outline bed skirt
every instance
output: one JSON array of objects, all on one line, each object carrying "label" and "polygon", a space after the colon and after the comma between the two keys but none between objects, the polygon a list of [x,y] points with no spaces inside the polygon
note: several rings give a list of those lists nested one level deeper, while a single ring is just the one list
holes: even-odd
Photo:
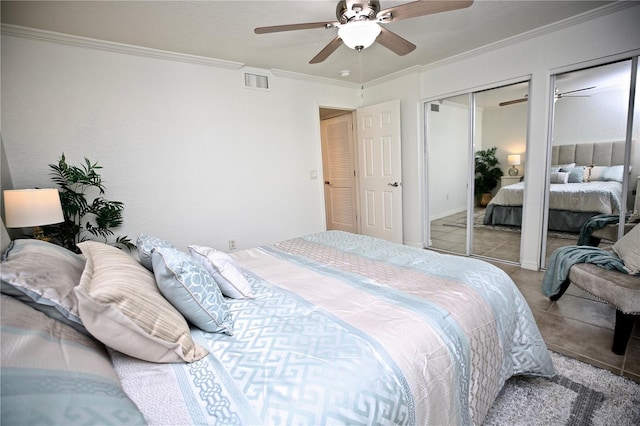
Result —
[{"label": "bed skirt", "polygon": [[[589,212],[558,210],[552,209],[549,211],[548,226],[549,230],[564,232],[579,233],[584,223],[590,218],[599,214],[598,212]],[[521,227],[522,221],[522,206],[502,206],[493,204],[489,204],[486,209],[483,221],[483,225],[501,225]]]}]

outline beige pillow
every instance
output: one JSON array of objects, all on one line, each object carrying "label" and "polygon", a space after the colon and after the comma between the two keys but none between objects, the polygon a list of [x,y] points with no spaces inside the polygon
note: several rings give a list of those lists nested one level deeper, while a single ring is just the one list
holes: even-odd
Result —
[{"label": "beige pillow", "polygon": [[76,291],[78,301],[80,317],[88,331],[104,344],[118,351],[146,361],[166,363],[187,361],[192,362],[200,359],[207,355],[207,351],[192,340],[187,322],[177,310],[165,299],[157,288],[153,274],[132,257],[115,247],[94,241],[87,241],[77,245],[88,260]]},{"label": "beige pillow", "polygon": [[618,256],[624,262],[625,268],[629,274],[640,274],[640,224],[634,226],[630,231],[614,244],[613,249]]}]

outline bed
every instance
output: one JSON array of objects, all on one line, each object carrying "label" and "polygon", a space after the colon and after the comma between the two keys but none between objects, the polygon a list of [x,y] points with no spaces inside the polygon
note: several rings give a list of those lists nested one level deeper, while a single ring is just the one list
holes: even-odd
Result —
[{"label": "bed", "polygon": [[[601,214],[619,214],[622,204],[622,189],[625,142],[605,142],[552,146],[552,161],[550,182],[548,228],[555,231],[579,233],[582,226],[589,218]],[[502,225],[520,227],[522,223],[522,213],[524,181],[500,188],[487,206],[483,220],[483,225]]]},{"label": "bed", "polygon": [[498,268],[480,260],[442,254],[339,231],[328,231],[229,254],[196,244],[183,251],[158,237],[138,235],[138,257],[98,242],[81,243],[82,256],[37,240],[14,240],[4,253],[2,264],[2,425],[47,422],[54,424],[106,423],[129,424],[401,424],[481,424],[507,378],[519,374],[553,376],[552,360],[526,302],[508,276]]}]

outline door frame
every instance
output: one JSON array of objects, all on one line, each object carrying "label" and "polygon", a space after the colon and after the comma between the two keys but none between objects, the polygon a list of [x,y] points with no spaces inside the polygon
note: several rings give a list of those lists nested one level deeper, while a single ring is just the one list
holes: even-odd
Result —
[{"label": "door frame", "polygon": [[327,118],[333,117],[323,117],[323,110],[342,111],[345,113],[338,115],[344,115],[348,114],[351,116],[352,130],[352,136],[351,141],[354,154],[355,162],[354,166],[356,175],[355,178],[355,190],[357,194],[355,202],[356,218],[356,229],[358,234],[362,233],[360,215],[360,199],[359,195],[360,189],[358,155],[356,123],[356,107],[343,107],[335,106],[317,105],[318,117],[318,130],[322,173],[321,174],[322,193],[324,209],[325,230],[328,226],[327,217],[328,204],[324,184],[325,179],[324,172],[325,165],[324,162],[324,156],[322,150],[322,138],[321,121]]}]

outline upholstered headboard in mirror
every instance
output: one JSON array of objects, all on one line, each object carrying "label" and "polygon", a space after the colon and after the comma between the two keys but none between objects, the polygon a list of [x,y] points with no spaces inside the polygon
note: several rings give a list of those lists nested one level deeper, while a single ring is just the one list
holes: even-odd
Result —
[{"label": "upholstered headboard in mirror", "polygon": [[[609,142],[599,142],[576,144],[572,144],[552,146],[552,165],[574,163],[578,166],[612,166],[624,164],[625,146],[625,141],[613,141]],[[632,209],[635,197],[633,192],[637,187],[637,176],[640,176],[640,153],[638,149],[636,141],[632,141],[630,161],[631,170],[628,188],[627,203],[629,209]]]},{"label": "upholstered headboard in mirror", "polygon": [[613,142],[604,142],[575,144],[552,146],[552,165],[574,163],[579,166],[588,166],[592,165],[601,166],[611,166],[624,164],[625,146],[625,141],[617,141]]}]

